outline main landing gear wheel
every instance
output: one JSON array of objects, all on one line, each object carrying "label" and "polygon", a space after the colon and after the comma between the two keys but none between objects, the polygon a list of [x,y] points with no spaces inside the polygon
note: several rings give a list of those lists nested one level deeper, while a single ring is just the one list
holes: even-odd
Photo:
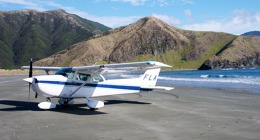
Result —
[{"label": "main landing gear wheel", "polygon": [[70,104],[74,104],[74,100],[69,98],[60,98],[58,101],[60,105],[64,107],[68,107]]},{"label": "main landing gear wheel", "polygon": [[91,110],[93,111],[98,109],[104,107],[104,102],[96,100],[88,100],[87,105],[90,109]]},{"label": "main landing gear wheel", "polygon": [[95,111],[99,109],[97,108],[90,108],[91,111]]}]

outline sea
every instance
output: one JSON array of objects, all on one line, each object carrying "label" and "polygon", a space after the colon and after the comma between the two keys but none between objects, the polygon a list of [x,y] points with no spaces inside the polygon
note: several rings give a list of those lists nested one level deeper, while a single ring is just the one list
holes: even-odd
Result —
[{"label": "sea", "polygon": [[160,85],[177,86],[202,87],[210,88],[229,89],[242,90],[250,92],[248,93],[253,93],[260,94],[260,69],[227,69],[223,70],[195,70],[173,71],[162,71],[159,76],[157,83],[158,84]]}]

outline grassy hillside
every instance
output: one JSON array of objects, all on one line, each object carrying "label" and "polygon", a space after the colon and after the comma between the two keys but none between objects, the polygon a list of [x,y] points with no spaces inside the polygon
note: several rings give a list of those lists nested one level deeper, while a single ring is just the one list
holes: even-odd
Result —
[{"label": "grassy hillside", "polygon": [[38,65],[57,66],[69,66],[92,65],[96,63],[115,63],[126,62],[141,61],[154,60],[166,63],[172,65],[174,69],[199,69],[204,63],[206,61],[222,51],[225,51],[227,46],[237,38],[238,36],[225,33],[207,32],[202,32],[182,30],[168,25],[165,23],[153,17],[146,17],[130,25],[111,30],[105,34],[98,36],[86,41],[83,41],[72,46],[68,49],[61,51],[51,56],[35,63]]},{"label": "grassy hillside", "polygon": [[229,44],[226,46],[225,50],[218,53],[205,62],[201,68],[202,69],[206,68],[207,69],[217,69],[238,68],[259,68],[260,66],[260,45],[259,47],[260,41],[260,37],[256,36],[239,36]]},{"label": "grassy hillside", "polygon": [[[219,34],[214,37],[211,36],[217,33],[211,33],[210,32],[206,33],[200,32],[202,33],[198,32],[197,31],[196,36],[198,35],[194,41],[198,43],[196,44],[191,43],[193,42],[188,42],[191,44],[187,46],[179,46],[177,50],[170,50],[164,53],[160,53],[159,55],[145,54],[139,55],[135,57],[131,60],[129,61],[135,61],[152,60],[164,62],[174,67],[171,69],[198,69],[203,63],[214,55],[232,40],[236,38],[236,36],[229,35],[222,33],[218,33]],[[207,44],[205,40],[210,36],[211,40],[214,42],[208,43]],[[202,48],[203,44],[206,48],[205,51],[201,53],[197,51],[204,49]],[[191,58],[192,54],[193,56],[198,58]],[[220,36],[228,36],[224,38]],[[199,34],[204,34],[200,36]]]},{"label": "grassy hillside", "polygon": [[0,39],[0,68],[9,69],[9,68],[20,67],[20,65],[27,65],[29,59],[34,57],[34,60],[38,60],[44,58],[53,54],[61,50],[63,50],[76,43],[89,38],[93,36],[101,33],[110,29],[102,24],[81,18],[75,15],[69,14],[62,10],[56,10],[43,12],[39,12],[34,10],[24,10],[20,11],[0,12],[0,32],[1,30]]}]

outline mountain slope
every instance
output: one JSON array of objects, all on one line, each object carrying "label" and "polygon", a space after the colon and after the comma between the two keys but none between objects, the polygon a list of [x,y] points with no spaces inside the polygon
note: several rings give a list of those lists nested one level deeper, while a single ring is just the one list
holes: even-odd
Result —
[{"label": "mountain slope", "polygon": [[62,10],[56,10],[43,12],[39,12],[34,10],[25,10],[21,11],[0,12],[0,30],[2,34],[0,36],[0,68],[12,68],[16,66],[27,64],[28,61],[31,57],[37,60],[44,58],[61,50],[65,49],[71,45],[101,33],[110,29],[107,27],[98,23],[81,18],[75,15],[69,14]]},{"label": "mountain slope", "polygon": [[260,31],[249,31],[251,32],[247,32],[241,35],[242,36],[260,36]]},{"label": "mountain slope", "polygon": [[202,65],[200,69],[218,69],[237,68],[255,68],[260,67],[260,45],[259,47],[260,41],[260,37],[256,36],[244,37],[246,36],[241,36],[237,38],[231,43],[227,45],[225,50],[213,56]]},{"label": "mountain slope", "polygon": [[101,36],[98,36],[90,40],[80,42],[72,46],[68,49],[59,52],[51,56],[36,63],[37,65],[58,66],[68,66],[91,65],[97,62],[102,63],[114,63],[130,61],[155,60],[164,62],[173,65],[175,69],[186,68],[198,68],[208,59],[215,54],[227,44],[238,36],[236,36],[224,33],[204,32],[199,32],[187,31],[172,27],[161,21],[153,17],[148,17],[141,19],[135,23],[119,28],[112,30]]}]

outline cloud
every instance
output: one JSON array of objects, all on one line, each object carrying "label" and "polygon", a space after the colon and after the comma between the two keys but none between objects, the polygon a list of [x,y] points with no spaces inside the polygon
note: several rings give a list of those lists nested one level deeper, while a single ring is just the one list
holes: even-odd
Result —
[{"label": "cloud", "polygon": [[149,0],[110,0],[113,2],[119,2],[130,3],[132,5],[136,5],[134,6],[140,5],[144,5],[146,1],[147,2]]},{"label": "cloud", "polygon": [[153,6],[156,5],[160,5],[158,6],[163,7],[169,5],[169,3],[172,1],[166,0],[154,0],[152,4]]},{"label": "cloud", "polygon": [[190,17],[192,14],[191,10],[186,10],[185,9],[184,14],[186,17]]},{"label": "cloud", "polygon": [[135,16],[121,17],[112,16],[104,17],[97,17],[93,16],[95,17],[90,18],[92,17],[88,18],[95,21],[96,21],[110,27],[114,28],[130,24],[140,19],[141,18],[143,18],[139,16]]},{"label": "cloud", "polygon": [[181,0],[182,4],[194,4],[196,3],[192,0]]},{"label": "cloud", "polygon": [[169,16],[165,15],[153,14],[151,15],[165,22],[170,25],[179,25],[181,23],[179,19],[173,18]]},{"label": "cloud", "polygon": [[141,18],[142,17],[136,16],[121,17],[113,16],[99,16],[93,15],[83,11],[77,9],[73,7],[64,6],[60,4],[50,1],[48,1],[44,3],[46,4],[46,5],[55,7],[56,8],[64,9],[66,12],[78,15],[79,16],[93,21],[98,22],[107,26],[110,27],[114,28],[117,27],[130,24]]},{"label": "cloud", "polygon": [[39,1],[35,0],[37,1],[23,0],[0,0],[0,4],[15,4],[24,6],[26,9],[33,9],[41,11],[47,10],[46,9],[42,7],[39,3],[36,3]]},{"label": "cloud", "polygon": [[255,12],[243,10],[234,10],[233,12],[233,16],[227,19],[211,20],[206,21],[202,23],[199,23],[184,25],[180,28],[183,28],[188,30],[207,31],[226,32],[234,34],[239,35],[246,32],[256,30],[260,30],[260,12]]},{"label": "cloud", "polygon": [[120,2],[129,3],[134,6],[139,6],[147,4],[151,6],[157,6],[157,5],[161,7],[162,7],[172,4],[185,4],[183,5],[190,4],[194,4],[193,0],[111,0],[109,1],[116,2]]},{"label": "cloud", "polygon": [[[78,15],[81,17],[100,23],[113,28],[125,25],[127,25],[134,22],[139,19],[143,17],[139,16],[130,16],[126,17],[108,16],[96,16],[88,13],[84,11],[79,10],[74,7],[66,6],[63,5],[55,2],[53,1],[43,1],[33,0],[35,1],[29,0],[0,0],[0,4],[17,4],[22,6],[27,9],[33,9],[41,11],[44,11],[49,10],[43,7],[51,7],[57,9],[64,9],[66,12]],[[131,1],[134,3],[138,4],[138,2],[144,2],[147,0],[128,0]]]}]

